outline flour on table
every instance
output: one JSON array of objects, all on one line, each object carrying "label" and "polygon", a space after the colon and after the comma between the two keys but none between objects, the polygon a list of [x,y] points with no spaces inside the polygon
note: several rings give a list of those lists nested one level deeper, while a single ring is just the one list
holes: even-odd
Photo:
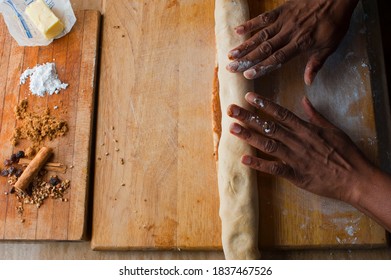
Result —
[{"label": "flour on table", "polygon": [[49,63],[38,65],[31,69],[29,68],[24,71],[20,78],[20,84],[25,84],[26,80],[30,77],[30,83],[29,88],[33,95],[37,95],[41,97],[45,96],[45,93],[51,95],[59,93],[61,89],[67,89],[68,84],[61,82],[58,77],[56,70],[55,63]]}]

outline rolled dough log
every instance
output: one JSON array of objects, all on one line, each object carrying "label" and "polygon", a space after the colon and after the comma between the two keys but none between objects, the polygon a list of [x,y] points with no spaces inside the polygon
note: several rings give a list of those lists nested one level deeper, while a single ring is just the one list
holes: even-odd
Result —
[{"label": "rolled dough log", "polygon": [[257,179],[255,172],[241,163],[242,154],[255,154],[254,148],[230,134],[229,129],[232,119],[227,116],[226,112],[228,105],[234,103],[246,108],[250,109],[249,103],[245,102],[244,95],[249,91],[253,91],[253,82],[244,78],[242,74],[233,74],[228,72],[225,67],[229,62],[227,55],[230,50],[243,42],[245,38],[234,33],[234,28],[249,19],[247,0],[215,0],[215,26],[217,54],[220,105],[222,113],[221,118],[221,136],[218,148],[218,183],[220,199],[220,216],[222,223],[222,240],[223,248],[226,259],[256,259],[260,258],[258,246],[258,227],[259,219]]}]

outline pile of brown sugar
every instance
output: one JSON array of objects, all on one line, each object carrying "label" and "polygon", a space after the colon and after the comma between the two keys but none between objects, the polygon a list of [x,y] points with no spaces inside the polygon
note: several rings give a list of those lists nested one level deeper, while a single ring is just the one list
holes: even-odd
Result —
[{"label": "pile of brown sugar", "polygon": [[13,145],[16,146],[21,139],[26,139],[32,142],[32,146],[30,148],[33,154],[35,149],[39,146],[42,141],[46,139],[52,140],[58,137],[65,135],[68,130],[68,126],[66,121],[60,120],[50,115],[50,111],[47,107],[42,114],[27,112],[28,102],[27,100],[23,100],[19,105],[15,107],[15,115],[16,119],[20,121],[20,125],[15,129],[14,134],[11,140]]}]

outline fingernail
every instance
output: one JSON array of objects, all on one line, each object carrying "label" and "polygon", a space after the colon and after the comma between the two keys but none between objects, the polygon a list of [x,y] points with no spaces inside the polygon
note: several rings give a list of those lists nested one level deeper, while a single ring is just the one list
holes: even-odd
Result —
[{"label": "fingernail", "polygon": [[229,109],[229,115],[233,117],[235,117],[239,116],[240,112],[240,109],[239,108],[235,106],[231,106]]},{"label": "fingernail", "polygon": [[264,108],[265,106],[264,102],[263,100],[256,97],[253,99],[253,103],[257,105],[261,108]]},{"label": "fingernail", "polygon": [[231,71],[236,71],[239,66],[239,62],[238,61],[234,61],[234,62],[229,63],[227,67],[228,70]]},{"label": "fingernail", "polygon": [[240,51],[238,50],[234,50],[230,51],[228,55],[230,59],[234,59],[239,57]]},{"label": "fingernail", "polygon": [[244,73],[245,78],[249,79],[253,79],[257,73],[255,69],[248,69],[250,70],[246,70]]},{"label": "fingernail", "polygon": [[242,130],[241,126],[235,123],[234,122],[231,126],[231,132],[237,134],[239,134]]},{"label": "fingernail", "polygon": [[239,34],[243,34],[245,29],[244,28],[243,26],[239,26],[235,28],[235,31]]},{"label": "fingernail", "polygon": [[304,80],[306,85],[309,86],[312,84],[315,78],[317,73],[313,72],[311,72],[307,75],[309,76],[305,75]]},{"label": "fingernail", "polygon": [[242,159],[242,163],[248,165],[249,165],[253,162],[252,161],[251,157],[247,156],[243,156]]}]

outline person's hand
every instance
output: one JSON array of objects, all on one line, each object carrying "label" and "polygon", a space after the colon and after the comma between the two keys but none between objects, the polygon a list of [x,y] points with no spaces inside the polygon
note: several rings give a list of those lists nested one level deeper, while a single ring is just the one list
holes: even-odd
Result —
[{"label": "person's hand", "polygon": [[351,16],[359,0],[290,0],[273,10],[262,14],[250,20],[235,28],[237,34],[241,35],[256,31],[252,37],[239,46],[230,51],[228,57],[233,60],[226,68],[232,72],[242,72],[247,79],[257,78],[276,69],[293,57],[303,52],[309,55],[304,75],[304,80],[307,85],[311,84],[315,77],[329,55],[334,52],[347,31],[349,26]]},{"label": "person's hand", "polygon": [[287,179],[298,187],[319,195],[341,200],[356,205],[358,204],[358,190],[362,190],[362,184],[366,187],[373,184],[372,177],[375,168],[363,155],[346,134],[332,124],[317,112],[305,96],[302,101],[303,108],[308,117],[308,122],[301,119],[285,108],[254,93],[248,93],[245,98],[253,106],[270,117],[266,119],[257,114],[233,104],[228,107],[227,114],[244,124],[233,123],[230,128],[230,132],[248,143],[263,153],[274,158],[274,160],[267,160],[261,157],[242,155],[242,163],[252,168],[265,173],[282,177]]}]

